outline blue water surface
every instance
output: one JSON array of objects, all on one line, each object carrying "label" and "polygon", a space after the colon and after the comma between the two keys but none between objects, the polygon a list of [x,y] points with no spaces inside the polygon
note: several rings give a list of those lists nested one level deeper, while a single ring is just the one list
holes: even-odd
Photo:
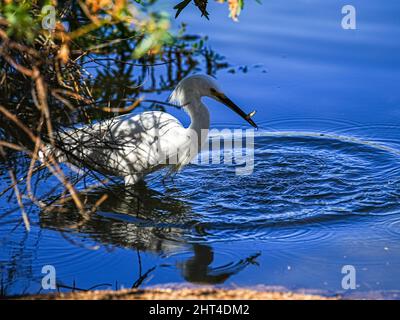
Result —
[{"label": "blue water surface", "polygon": [[[227,58],[231,67],[217,74],[218,81],[228,96],[247,111],[257,110],[254,120],[261,126],[254,139],[254,172],[242,177],[235,174],[236,164],[191,164],[171,181],[162,182],[156,174],[147,183],[132,190],[116,185],[90,191],[86,198],[93,204],[103,194],[110,196],[89,219],[83,221],[72,208],[62,213],[29,212],[33,229],[27,234],[22,224],[15,224],[21,215],[17,207],[2,196],[0,204],[2,218],[0,228],[0,264],[3,294],[35,293],[40,291],[43,265],[53,265],[56,269],[59,289],[69,291],[71,286],[83,289],[162,285],[166,284],[268,287],[331,294],[396,297],[400,288],[400,41],[400,1],[352,0],[357,13],[357,30],[344,30],[341,26],[342,8],[348,1],[286,0],[269,0],[262,3],[248,0],[237,24],[229,18],[226,5],[210,2],[210,21],[200,17],[197,7],[191,6],[181,14],[176,23],[187,22],[189,33],[208,35],[210,47]],[[213,128],[248,128],[241,118],[216,102],[205,100],[210,108]],[[357,288],[349,291],[342,287],[342,268],[347,265],[355,266]],[[181,110],[169,110],[186,124],[190,121]],[[0,179],[2,190],[7,184],[6,178]],[[172,13],[171,5],[166,3],[164,7]]]}]

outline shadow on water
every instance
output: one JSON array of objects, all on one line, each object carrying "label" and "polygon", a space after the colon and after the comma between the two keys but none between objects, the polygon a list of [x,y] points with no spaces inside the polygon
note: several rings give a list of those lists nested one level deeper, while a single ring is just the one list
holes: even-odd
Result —
[{"label": "shadow on water", "polygon": [[180,254],[190,258],[179,258],[175,265],[180,271],[185,280],[192,283],[211,284],[223,283],[231,276],[239,272],[250,264],[256,264],[255,260],[260,254],[258,253],[228,261],[222,265],[214,266],[214,250],[210,245],[188,241],[187,234],[191,232],[196,233],[196,222],[188,204],[173,198],[165,196],[142,183],[134,188],[127,189],[123,186],[118,185],[107,188],[101,188],[93,192],[85,194],[87,206],[94,205],[101,195],[107,194],[108,198],[99,207],[97,213],[90,214],[90,218],[84,218],[74,210],[67,212],[41,212],[40,217],[40,228],[60,231],[66,234],[78,234],[82,236],[89,236],[98,244],[109,247],[116,247],[150,253],[165,257]]}]

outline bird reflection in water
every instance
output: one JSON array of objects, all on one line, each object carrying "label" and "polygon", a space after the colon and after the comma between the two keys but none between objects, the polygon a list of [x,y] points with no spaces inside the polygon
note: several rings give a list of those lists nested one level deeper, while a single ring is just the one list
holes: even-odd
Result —
[{"label": "bird reflection in water", "polygon": [[130,248],[143,252],[153,253],[165,258],[190,252],[192,257],[177,261],[176,265],[185,280],[192,283],[213,284],[222,283],[230,277],[243,269],[250,264],[256,263],[255,260],[259,254],[256,254],[230,261],[221,266],[213,267],[214,255],[213,248],[206,244],[193,241],[194,237],[204,240],[199,223],[198,216],[192,210],[189,204],[151,189],[143,183],[128,189],[124,186],[113,186],[106,188],[100,188],[84,195],[88,206],[93,206],[103,194],[107,194],[107,199],[98,208],[97,212],[83,219],[72,205],[59,212],[42,212],[40,218],[40,227],[61,231],[65,234],[73,234],[75,240],[77,235],[85,238],[89,237],[99,244],[108,247]]},{"label": "bird reflection in water", "polygon": [[183,277],[189,282],[203,284],[217,284],[225,282],[229,277],[237,273],[250,264],[256,264],[255,260],[261,253],[257,253],[246,258],[236,261],[232,261],[222,266],[216,267],[217,268],[210,267],[214,259],[214,253],[212,247],[208,246],[210,245],[195,244],[193,246],[193,257],[185,261],[178,263],[178,267],[181,269]]}]

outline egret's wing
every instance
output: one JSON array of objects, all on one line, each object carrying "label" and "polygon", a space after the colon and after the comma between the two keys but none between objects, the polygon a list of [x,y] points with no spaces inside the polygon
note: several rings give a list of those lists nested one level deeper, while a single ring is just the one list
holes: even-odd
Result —
[{"label": "egret's wing", "polygon": [[159,112],[147,112],[131,117],[120,117],[75,129],[59,133],[60,150],[64,157],[63,161],[67,161],[79,166],[87,166],[103,173],[122,176],[151,171],[161,164],[173,151],[173,146],[180,143],[181,137],[184,129],[177,119],[167,113]]}]

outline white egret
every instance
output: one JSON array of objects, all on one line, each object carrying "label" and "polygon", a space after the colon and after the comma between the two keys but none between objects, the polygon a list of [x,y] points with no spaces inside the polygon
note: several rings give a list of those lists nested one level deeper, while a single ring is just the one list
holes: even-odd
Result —
[{"label": "white egret", "polygon": [[221,91],[213,78],[206,75],[191,75],[180,81],[170,96],[170,102],[182,107],[188,113],[191,120],[190,126],[186,128],[174,117],[166,112],[154,111],[145,112],[135,115],[125,115],[81,128],[59,133],[60,148],[52,151],[59,161],[68,162],[76,166],[86,166],[102,173],[123,177],[126,185],[134,184],[147,174],[168,165],[173,170],[178,170],[191,161],[196,155],[207,135],[210,124],[210,116],[207,108],[201,101],[201,97],[210,97],[224,104],[238,114],[254,127],[258,128],[251,118],[255,112],[246,114]]}]

